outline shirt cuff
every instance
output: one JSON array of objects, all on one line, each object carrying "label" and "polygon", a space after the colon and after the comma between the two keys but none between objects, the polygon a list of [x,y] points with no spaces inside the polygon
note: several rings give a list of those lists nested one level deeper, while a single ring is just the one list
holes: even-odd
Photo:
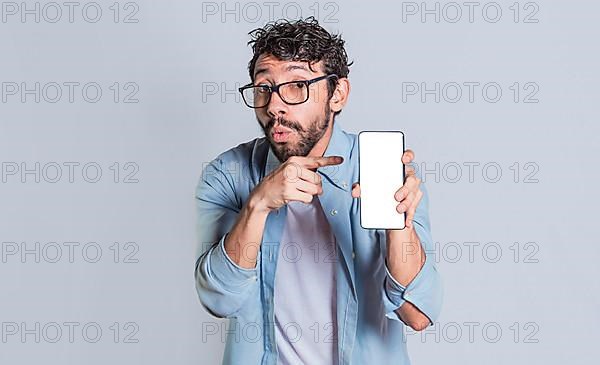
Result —
[{"label": "shirt cuff", "polygon": [[429,320],[432,325],[439,312],[439,307],[441,306],[442,296],[441,282],[435,266],[431,263],[431,259],[426,256],[426,261],[418,274],[408,285],[402,296],[404,300],[410,302],[420,310]]},{"label": "shirt cuff", "polygon": [[387,259],[385,265],[386,276],[385,283],[385,287],[386,291],[392,302],[396,304],[398,309],[404,302],[403,296],[406,290],[406,287],[402,285],[393,277],[388,268],[387,263]]},{"label": "shirt cuff", "polygon": [[398,315],[395,311],[401,307],[406,301],[403,297],[406,290],[406,288],[393,278],[387,266],[387,261],[386,259],[384,265],[386,273],[383,286],[383,297],[385,313],[386,317],[395,320],[401,321]]},{"label": "shirt cuff", "polygon": [[[208,256],[209,261],[207,264],[212,276],[224,290],[234,293],[240,293],[244,291],[248,285],[258,280],[258,265],[254,268],[249,269],[241,267],[231,260],[225,250],[224,243],[226,238],[229,233],[226,233],[220,240],[217,245],[213,246]],[[257,263],[260,259],[260,250],[257,257]]]},{"label": "shirt cuff", "polygon": [[420,270],[410,283],[405,287],[395,280],[389,271],[386,264],[385,293],[392,305],[386,306],[386,316],[391,319],[398,320],[403,322],[395,311],[403,304],[407,301],[417,307],[429,320],[432,325],[438,314],[441,303],[442,292],[440,279],[435,266],[431,263],[431,259],[427,255],[425,262]]}]

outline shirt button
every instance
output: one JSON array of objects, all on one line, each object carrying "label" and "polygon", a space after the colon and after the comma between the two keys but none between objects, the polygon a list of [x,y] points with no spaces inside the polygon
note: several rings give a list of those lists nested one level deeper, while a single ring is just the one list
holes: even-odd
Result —
[{"label": "shirt button", "polygon": [[345,182],[342,182],[342,186],[343,188],[347,188],[348,186],[347,182],[343,181]]},{"label": "shirt button", "polygon": [[332,215],[336,215],[338,213],[336,209],[332,209],[330,213]]},{"label": "shirt button", "polygon": [[352,257],[354,260],[355,256],[355,251],[352,251]]}]

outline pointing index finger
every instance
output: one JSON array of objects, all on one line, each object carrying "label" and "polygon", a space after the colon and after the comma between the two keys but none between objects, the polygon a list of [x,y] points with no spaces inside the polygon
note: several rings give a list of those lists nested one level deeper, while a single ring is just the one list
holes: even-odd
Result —
[{"label": "pointing index finger", "polygon": [[311,168],[315,168],[333,165],[337,165],[342,163],[343,161],[343,157],[341,156],[323,156],[321,157],[314,157],[310,160],[307,162],[306,167]]}]

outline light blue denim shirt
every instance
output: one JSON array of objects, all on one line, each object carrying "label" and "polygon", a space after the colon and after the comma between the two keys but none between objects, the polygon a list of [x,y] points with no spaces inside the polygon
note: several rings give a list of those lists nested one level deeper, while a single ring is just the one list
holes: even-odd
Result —
[{"label": "light blue denim shirt", "polygon": [[[436,269],[428,213],[428,195],[425,185],[421,184],[423,195],[414,217],[414,228],[427,254],[425,264],[414,279],[404,288],[391,275],[386,265],[386,236],[384,230],[364,229],[360,226],[360,200],[351,197],[351,185],[358,180],[358,154],[357,135],[343,131],[339,121],[334,121],[332,137],[323,156],[339,155],[345,159],[342,164],[317,169],[322,178],[323,193],[319,198],[339,247],[336,272],[337,278],[337,339],[340,364],[410,364],[406,343],[406,327],[395,312],[405,301],[412,303],[434,323],[439,316],[443,295],[441,278]],[[196,191],[197,223],[198,242],[196,256],[195,281],[200,303],[214,316],[229,319],[223,364],[277,364],[274,323],[274,287],[279,245],[286,219],[287,205],[268,214],[255,269],[245,269],[235,264],[225,253],[224,240],[254,187],[280,164],[271,150],[266,136],[239,145],[222,153],[204,167]],[[319,290],[319,282],[314,282],[314,291]]]}]

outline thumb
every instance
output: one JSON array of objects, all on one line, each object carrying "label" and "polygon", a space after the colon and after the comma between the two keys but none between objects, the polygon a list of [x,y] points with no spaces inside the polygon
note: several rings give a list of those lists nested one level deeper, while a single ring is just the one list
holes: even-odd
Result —
[{"label": "thumb", "polygon": [[358,182],[357,182],[352,185],[352,189],[351,193],[353,198],[359,198],[361,194],[360,186]]}]

